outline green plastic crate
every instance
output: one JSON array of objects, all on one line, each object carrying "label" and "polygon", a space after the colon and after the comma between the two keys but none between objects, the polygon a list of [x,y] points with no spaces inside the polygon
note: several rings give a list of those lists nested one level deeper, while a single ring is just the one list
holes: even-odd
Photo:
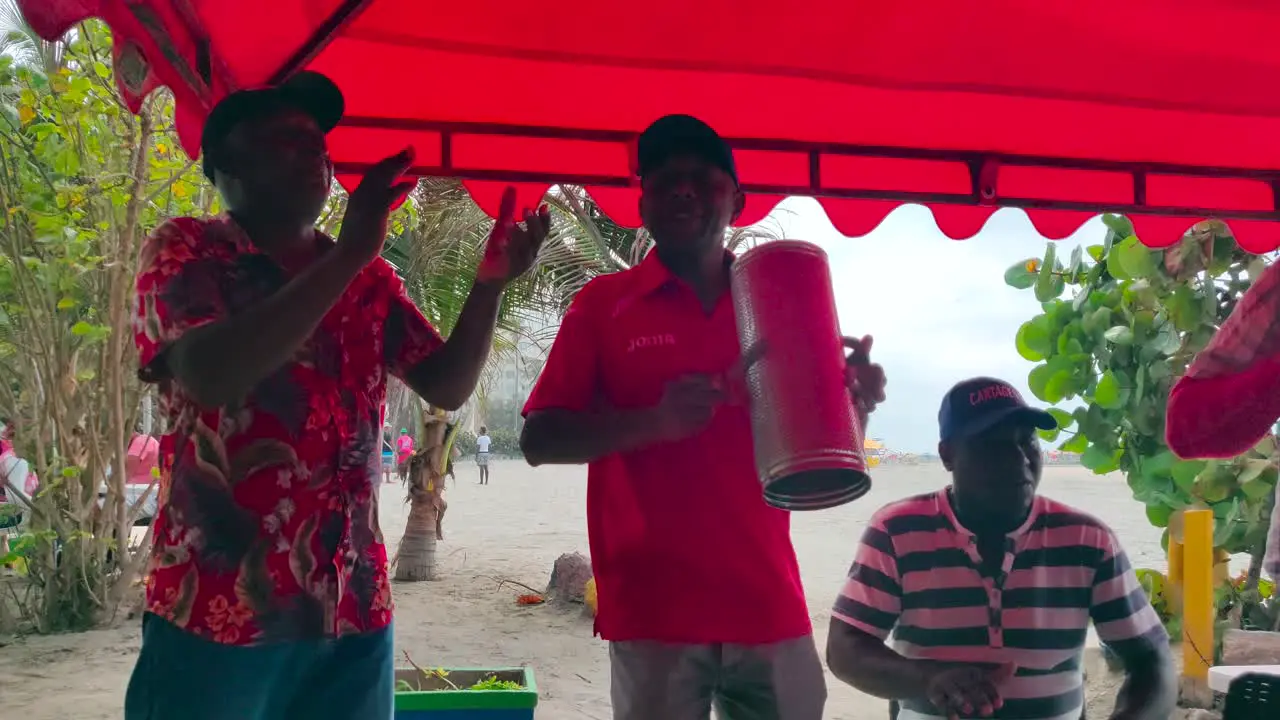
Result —
[{"label": "green plastic crate", "polygon": [[[454,690],[442,679],[425,676],[411,667],[396,670],[395,720],[532,720],[537,703],[537,688],[532,669],[527,667],[515,668],[445,668],[448,680],[460,688],[467,688],[491,676],[501,680],[519,682],[523,687],[519,690]],[[415,690],[399,690],[401,680],[408,682]]]}]

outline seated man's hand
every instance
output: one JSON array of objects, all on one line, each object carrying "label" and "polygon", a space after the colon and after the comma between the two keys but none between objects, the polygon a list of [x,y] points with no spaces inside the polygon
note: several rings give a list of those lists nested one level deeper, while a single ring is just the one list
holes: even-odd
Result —
[{"label": "seated man's hand", "polygon": [[977,714],[983,717],[989,717],[1004,704],[999,691],[999,685],[1013,676],[1017,666],[1006,664],[998,666],[965,665],[943,666],[929,678],[927,686],[927,698],[938,710],[954,720],[962,716],[970,716]]}]

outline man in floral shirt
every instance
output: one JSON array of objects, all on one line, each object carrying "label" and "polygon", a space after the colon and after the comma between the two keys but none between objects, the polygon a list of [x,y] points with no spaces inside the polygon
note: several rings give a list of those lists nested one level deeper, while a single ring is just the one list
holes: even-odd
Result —
[{"label": "man in floral shirt", "polygon": [[327,77],[304,72],[276,88],[233,93],[212,109],[202,136],[204,169],[230,211],[216,219],[181,218],[165,223],[146,241],[137,282],[135,334],[143,380],[160,384],[168,424],[141,652],[126,698],[127,720],[263,720],[281,718],[390,719],[393,693],[392,605],[378,511],[379,447],[387,374],[396,375],[430,403],[452,410],[472,393],[492,339],[502,288],[531,265],[550,224],[545,209],[513,222],[514,194],[509,191],[468,298],[449,341],[443,341],[407,296],[393,268],[380,258],[389,211],[414,185],[400,178],[413,160],[408,149],[372,167],[350,197],[336,243],[314,228],[334,177],[324,138],[342,116],[343,96]]}]

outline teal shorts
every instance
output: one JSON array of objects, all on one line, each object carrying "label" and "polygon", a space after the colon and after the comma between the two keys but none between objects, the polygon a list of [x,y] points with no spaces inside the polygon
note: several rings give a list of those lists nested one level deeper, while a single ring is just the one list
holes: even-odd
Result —
[{"label": "teal shorts", "polygon": [[206,640],[148,612],[143,619],[142,648],[127,689],[124,720],[272,720],[298,718],[336,720],[392,720],[394,696],[393,632],[391,626],[373,632],[337,638],[281,642],[251,646],[233,646]]}]

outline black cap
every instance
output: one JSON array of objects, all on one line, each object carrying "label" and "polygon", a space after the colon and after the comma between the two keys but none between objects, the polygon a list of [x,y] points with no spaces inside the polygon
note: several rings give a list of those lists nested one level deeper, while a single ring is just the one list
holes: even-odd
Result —
[{"label": "black cap", "polygon": [[1051,430],[1058,427],[1056,419],[1049,412],[1027,405],[1018,391],[1009,383],[989,377],[979,377],[959,382],[944,397],[939,413],[940,439],[944,441],[975,436],[993,427],[1010,416],[1020,416],[1028,424],[1043,430]]},{"label": "black cap", "polygon": [[653,123],[640,135],[638,143],[638,173],[641,178],[673,156],[684,155],[698,157],[726,172],[737,184],[738,178],[732,151],[728,145],[709,125],[689,115],[675,114],[662,117]]},{"label": "black cap", "polygon": [[238,91],[228,95],[218,102],[208,115],[203,129],[201,142],[204,174],[212,181],[214,168],[211,156],[234,127],[241,122],[267,116],[286,108],[299,110],[311,116],[323,132],[328,133],[337,125],[343,114],[345,102],[342,93],[333,81],[320,73],[305,71],[295,74],[279,86]]}]

